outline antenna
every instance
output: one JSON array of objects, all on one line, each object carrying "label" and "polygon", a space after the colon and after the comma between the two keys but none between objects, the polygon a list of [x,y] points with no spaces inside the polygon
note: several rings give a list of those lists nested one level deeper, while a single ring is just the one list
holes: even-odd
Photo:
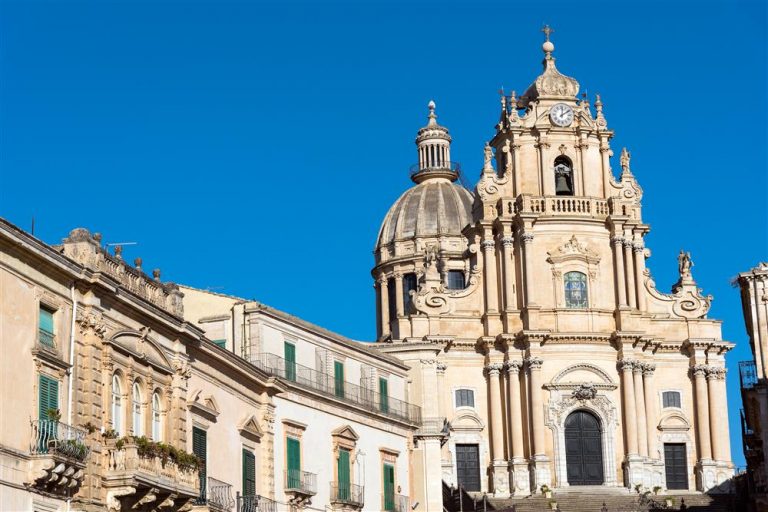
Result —
[{"label": "antenna", "polygon": [[34,236],[35,226],[35,218],[33,214],[31,221],[31,235]]}]

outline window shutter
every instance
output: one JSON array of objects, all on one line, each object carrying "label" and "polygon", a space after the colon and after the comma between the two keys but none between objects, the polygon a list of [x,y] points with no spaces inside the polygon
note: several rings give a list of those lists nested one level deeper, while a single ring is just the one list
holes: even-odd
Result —
[{"label": "window shutter", "polygon": [[380,410],[385,413],[389,412],[388,411],[388,382],[386,378],[379,378],[379,395]]},{"label": "window shutter", "polygon": [[242,477],[243,481],[242,486],[242,491],[244,496],[256,496],[255,475],[255,456],[249,449],[242,449],[242,461],[243,465],[242,472]]},{"label": "window shutter", "polygon": [[350,499],[350,452],[342,448],[339,452],[337,472],[338,484],[338,493],[340,499]]},{"label": "window shutter", "polygon": [[200,483],[200,499],[203,500],[206,498],[206,480],[207,464],[206,460],[207,456],[206,454],[207,450],[207,432],[197,427],[193,427],[193,453],[198,456],[201,460],[199,475]]},{"label": "window shutter", "polygon": [[337,397],[344,398],[345,394],[344,389],[344,364],[339,361],[334,361],[334,372],[335,394]]},{"label": "window shutter", "polygon": [[43,307],[40,307],[39,314],[39,329],[40,329],[52,334],[54,333],[53,314],[51,311]]},{"label": "window shutter", "polygon": [[394,466],[390,464],[383,464],[384,504],[384,511],[391,511],[395,510],[395,501],[394,497],[395,493],[394,478]]},{"label": "window shutter", "polygon": [[296,360],[295,345],[286,341],[284,345],[285,373],[288,380],[295,381],[296,379]]},{"label": "window shutter", "polygon": [[301,477],[300,473],[301,469],[300,440],[289,437],[286,439],[287,451],[287,464],[288,468],[287,483],[287,487],[290,489],[300,488]]},{"label": "window shutter", "polygon": [[58,381],[43,375],[39,375],[39,419],[44,420],[49,420],[48,411],[50,409],[58,409]]}]

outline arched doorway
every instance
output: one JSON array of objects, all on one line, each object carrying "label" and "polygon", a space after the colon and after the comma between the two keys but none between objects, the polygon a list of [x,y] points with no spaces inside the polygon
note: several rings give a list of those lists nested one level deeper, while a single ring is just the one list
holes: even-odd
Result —
[{"label": "arched doorway", "polygon": [[567,472],[567,480],[569,485],[600,485],[604,483],[601,429],[599,419],[590,412],[583,410],[578,410],[571,413],[565,420],[565,444]]}]

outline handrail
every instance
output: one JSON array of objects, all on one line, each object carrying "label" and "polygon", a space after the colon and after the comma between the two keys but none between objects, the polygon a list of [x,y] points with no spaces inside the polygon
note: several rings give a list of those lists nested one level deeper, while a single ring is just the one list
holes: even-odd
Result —
[{"label": "handrail", "polygon": [[407,512],[409,504],[409,497],[404,495],[398,494],[393,491],[390,493],[382,493],[383,511],[386,512]]},{"label": "handrail", "polygon": [[421,408],[409,403],[345,381],[339,387],[333,376],[295,363],[289,362],[277,355],[269,353],[260,353],[251,356],[251,363],[258,367],[267,373],[296,384],[360,406],[370,411],[396,418],[413,423],[419,423],[421,419]]},{"label": "handrail", "polygon": [[364,505],[364,486],[348,483],[330,482],[330,490],[331,502],[343,503],[361,507]]},{"label": "handrail", "polygon": [[287,469],[285,472],[285,490],[297,492],[308,495],[314,495],[317,491],[317,476],[316,474],[305,471],[293,469]]},{"label": "handrail", "polygon": [[236,495],[236,501],[237,505],[236,510],[238,512],[276,512],[277,509],[275,501],[259,495],[242,495],[238,492]]},{"label": "handrail", "polygon": [[58,349],[55,334],[44,329],[40,328],[38,331],[37,346],[42,349],[49,351],[55,351]]},{"label": "handrail", "polygon": [[214,478],[212,477],[208,477],[208,490],[206,498],[208,504],[215,506],[222,509],[230,510],[235,505],[235,501],[232,497],[232,485]]},{"label": "handrail", "polygon": [[30,453],[34,455],[57,453],[84,462],[90,452],[90,447],[85,443],[86,431],[55,420],[32,420],[32,435]]},{"label": "handrail", "polygon": [[452,172],[457,173],[461,172],[461,166],[459,162],[451,161],[438,161],[434,163],[417,163],[410,166],[410,174],[413,175],[422,172]]}]

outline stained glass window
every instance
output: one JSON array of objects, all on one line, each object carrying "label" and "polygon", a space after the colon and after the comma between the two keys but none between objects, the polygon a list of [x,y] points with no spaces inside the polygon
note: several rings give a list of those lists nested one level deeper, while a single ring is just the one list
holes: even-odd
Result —
[{"label": "stained glass window", "polygon": [[583,273],[574,271],[566,273],[564,277],[564,282],[565,302],[567,308],[588,308],[588,302],[586,275]]}]

